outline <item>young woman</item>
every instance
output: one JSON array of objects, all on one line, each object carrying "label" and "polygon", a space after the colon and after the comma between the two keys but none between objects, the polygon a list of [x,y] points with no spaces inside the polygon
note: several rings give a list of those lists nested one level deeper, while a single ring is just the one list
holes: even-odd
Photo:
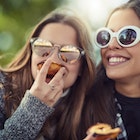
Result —
[{"label": "young woman", "polygon": [[[106,27],[98,30],[96,36],[95,43],[96,41],[97,46],[101,48],[101,53],[102,61],[98,68],[96,80],[92,91],[95,95],[91,94],[90,98],[94,108],[91,111],[94,117],[93,122],[101,122],[108,123],[113,126],[111,127],[118,126],[123,130],[120,134],[117,139],[120,140],[140,140],[140,80],[140,60],[139,62],[140,56],[140,0],[132,0],[125,4],[120,7],[116,8],[111,14],[106,24]],[[95,139],[89,135],[85,140],[90,140]]]},{"label": "young woman", "polygon": [[[28,140],[35,139],[58,140],[79,140],[85,138],[85,130],[89,127],[80,127],[87,124],[87,122],[82,120],[82,109],[87,92],[91,86],[92,82],[94,79],[95,70],[92,53],[92,45],[89,31],[84,22],[73,11],[65,9],[58,9],[49,14],[36,26],[20,54],[15,58],[7,68],[1,69],[0,76],[0,129],[0,139],[17,140],[21,139]],[[60,70],[53,76],[48,76],[49,67],[53,62],[61,65]],[[43,63],[41,69],[37,66]]]}]

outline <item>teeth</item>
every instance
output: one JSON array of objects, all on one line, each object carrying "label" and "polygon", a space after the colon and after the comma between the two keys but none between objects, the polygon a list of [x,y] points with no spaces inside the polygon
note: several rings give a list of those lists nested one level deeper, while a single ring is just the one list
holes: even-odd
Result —
[{"label": "teeth", "polygon": [[109,57],[109,62],[112,63],[117,63],[115,62],[119,63],[117,62],[122,62],[126,61],[126,59],[122,57],[111,57],[110,59]]}]

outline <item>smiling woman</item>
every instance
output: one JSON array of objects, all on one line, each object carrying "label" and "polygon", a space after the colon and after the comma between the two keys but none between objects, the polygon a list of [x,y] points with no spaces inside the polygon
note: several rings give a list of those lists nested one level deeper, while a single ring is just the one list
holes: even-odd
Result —
[{"label": "smiling woman", "polygon": [[[102,120],[107,122],[113,126],[118,126],[121,128],[121,132],[118,136],[117,140],[140,140],[140,80],[140,54],[139,56],[140,48],[139,32],[140,30],[140,0],[130,0],[130,1],[114,9],[107,20],[104,28],[98,30],[96,36],[95,35],[97,45],[101,48],[101,62],[98,66],[96,78],[93,88],[91,92],[91,96],[90,108],[93,103],[92,109],[93,111],[93,115],[96,114],[96,109],[99,116],[94,119],[100,121]],[[101,101],[101,103],[98,103],[98,108],[94,103]],[[89,140],[88,138],[84,140]]]}]

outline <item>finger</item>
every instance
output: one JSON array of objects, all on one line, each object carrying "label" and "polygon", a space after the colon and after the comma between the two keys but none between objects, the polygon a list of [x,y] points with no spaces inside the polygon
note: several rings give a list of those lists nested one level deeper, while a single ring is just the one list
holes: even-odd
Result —
[{"label": "finger", "polygon": [[110,140],[110,136],[108,135],[92,135],[95,139],[96,140]]},{"label": "finger", "polygon": [[64,87],[64,81],[61,77],[61,81],[59,78],[58,82],[55,78],[53,82],[53,80],[48,83],[48,84],[51,88],[52,90],[51,94],[48,95],[52,97],[51,98],[55,99],[53,100],[56,101],[62,96]]},{"label": "finger", "polygon": [[[50,106],[54,106],[56,103],[60,98],[63,93],[63,87],[60,85],[59,87],[59,85],[58,84],[56,88],[55,86],[53,90],[51,90],[50,90],[49,94],[46,95],[46,101],[45,102]],[[48,86],[50,86],[49,84]],[[60,87],[60,86],[61,86],[61,89]],[[51,89],[51,87],[49,88]]]},{"label": "finger", "polygon": [[58,71],[50,82],[51,83],[55,84],[56,82],[56,85],[58,81],[59,82],[64,76],[66,72],[66,71],[65,67],[61,67],[63,68],[59,68],[61,69]]},{"label": "finger", "polygon": [[53,98],[49,105],[51,106],[55,106],[58,101],[61,97],[61,96],[63,93],[63,91],[59,91],[61,92],[57,92]]},{"label": "finger", "polygon": [[83,140],[96,140],[96,138],[93,138],[92,134],[91,134],[87,135],[87,137]]},{"label": "finger", "polygon": [[[55,82],[51,82],[47,85],[49,85],[52,91],[52,93],[48,95],[53,96],[53,98],[56,98],[58,95],[58,97],[62,95],[63,90],[64,86],[64,81],[62,80],[57,81],[59,82],[53,81]],[[53,85],[53,83],[54,83],[54,84]]]},{"label": "finger", "polygon": [[48,70],[52,62],[50,59],[47,59],[40,70],[39,74],[38,74],[40,78],[39,77],[40,81],[44,82],[46,80],[46,76],[48,72]]}]

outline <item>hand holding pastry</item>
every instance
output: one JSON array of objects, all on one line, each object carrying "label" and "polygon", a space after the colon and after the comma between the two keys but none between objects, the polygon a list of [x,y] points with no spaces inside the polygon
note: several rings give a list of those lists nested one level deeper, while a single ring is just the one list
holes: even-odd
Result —
[{"label": "hand holding pastry", "polygon": [[[48,70],[47,77],[51,78],[55,77],[54,76],[59,70],[62,66],[62,65],[52,62]],[[45,62],[42,62],[37,65],[39,71],[41,69],[44,63]]]},{"label": "hand holding pastry", "polygon": [[107,124],[103,123],[97,123],[97,124],[90,127],[87,131],[88,136],[83,140],[109,140],[109,139],[111,140],[116,138],[121,131],[121,129],[117,127],[118,128],[111,128],[111,126]]},{"label": "hand holding pastry", "polygon": [[64,82],[63,77],[65,73],[65,68],[60,66],[59,64],[54,63],[53,64],[49,58],[48,60],[42,63],[41,63],[37,66],[39,71],[32,86],[30,90],[31,94],[32,94],[48,105],[51,106],[53,106],[61,96],[63,92],[64,86]]}]

